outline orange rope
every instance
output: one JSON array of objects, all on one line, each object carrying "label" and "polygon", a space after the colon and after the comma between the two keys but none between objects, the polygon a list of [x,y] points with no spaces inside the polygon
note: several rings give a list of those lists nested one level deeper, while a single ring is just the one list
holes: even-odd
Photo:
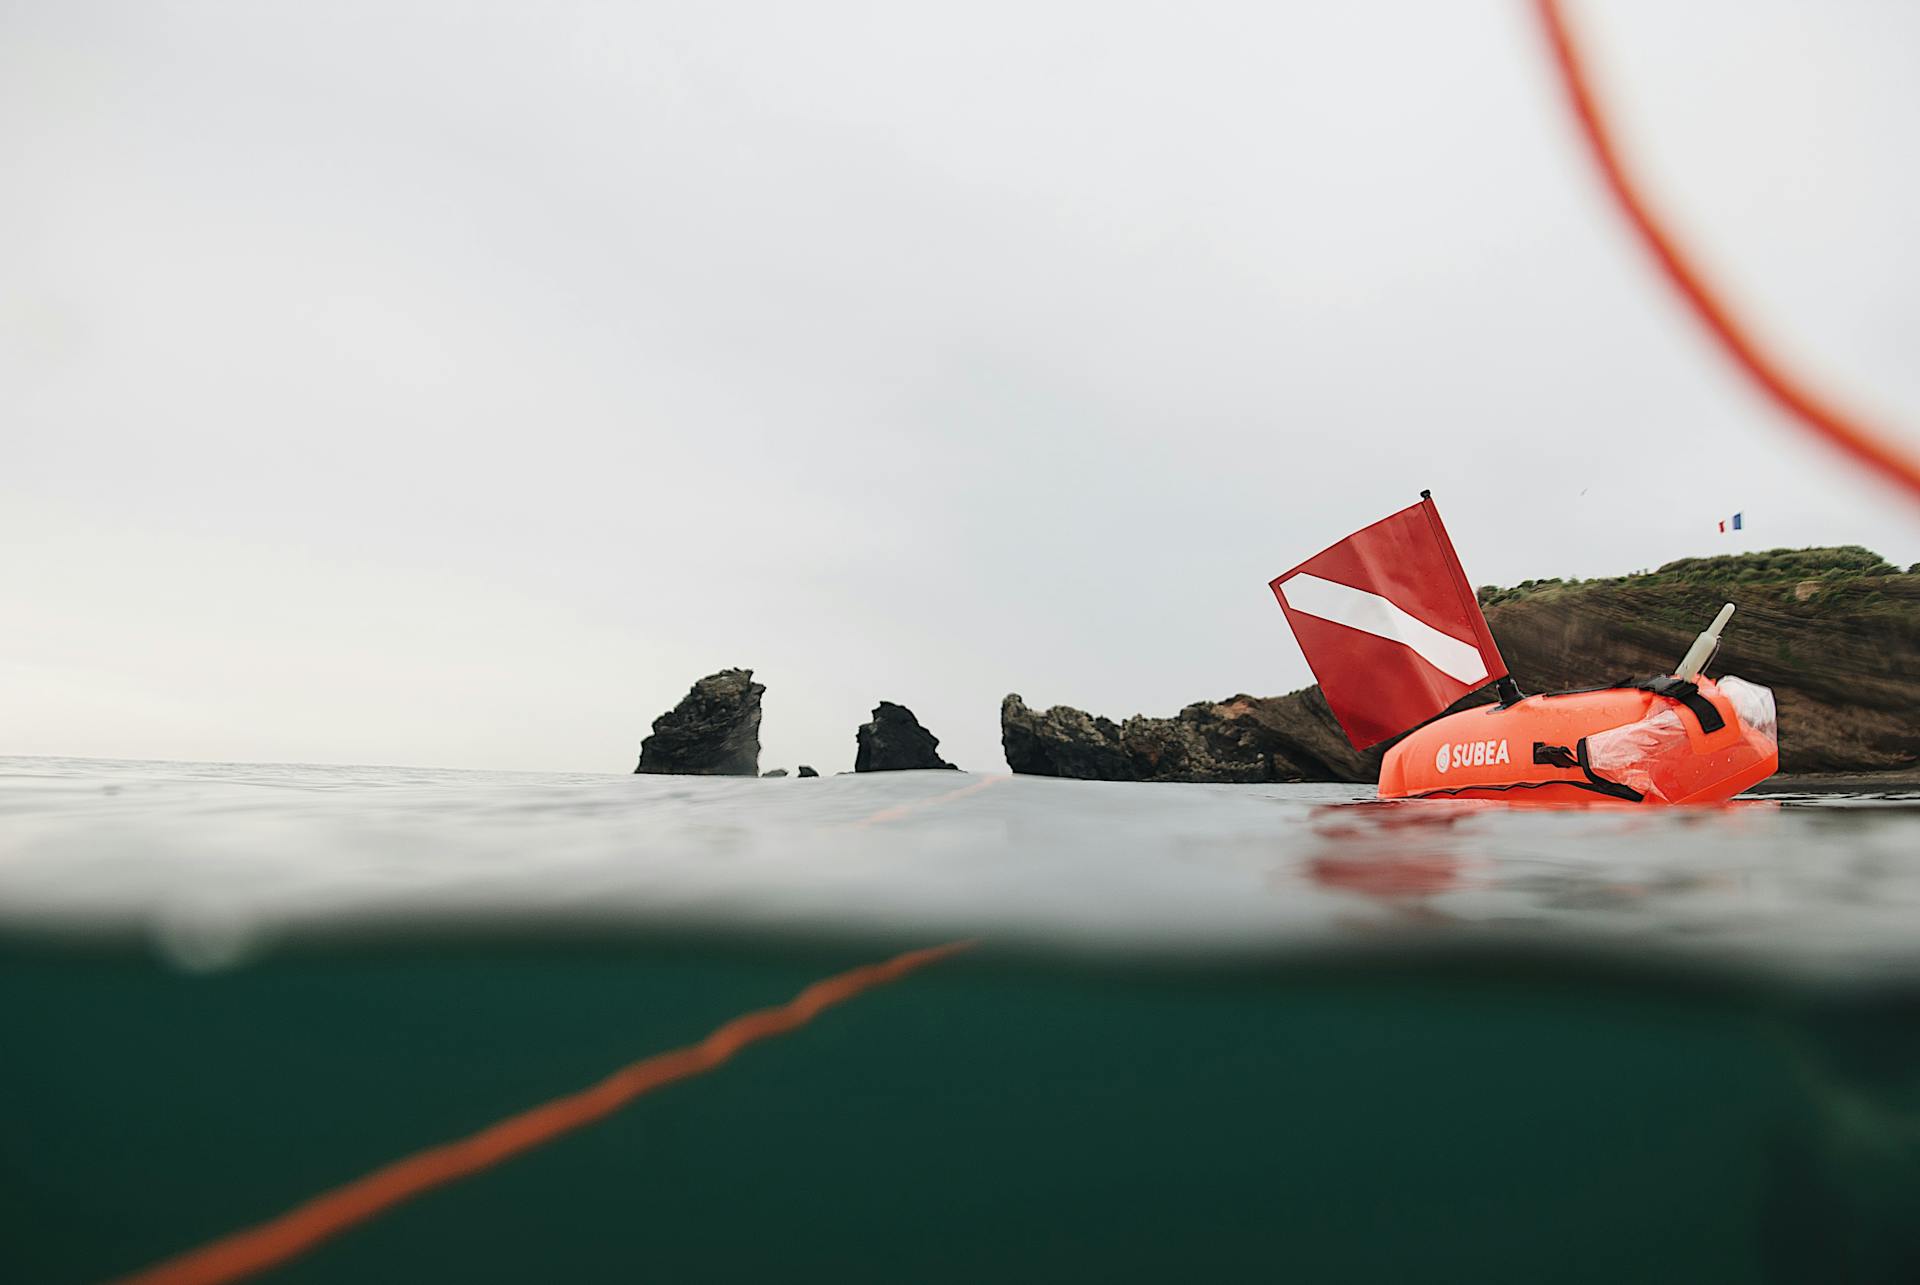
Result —
[{"label": "orange rope", "polygon": [[1009,774],[999,774],[982,778],[972,783],[939,795],[886,808],[875,812],[851,824],[851,828],[862,828],[895,820],[926,807],[975,794],[1010,779]]},{"label": "orange rope", "polygon": [[539,1105],[460,1140],[423,1150],[318,1196],[269,1221],[245,1229],[121,1279],[121,1285],[207,1285],[238,1280],[292,1259],[330,1238],[424,1192],[468,1176],[609,1115],[647,1092],[719,1067],[750,1043],[795,1030],[828,1008],[970,947],[972,942],[955,942],[905,953],[884,962],[862,966],[812,984],[786,1004],[745,1014],[720,1026],[699,1043],[637,1061],[582,1091]]},{"label": "orange rope", "polygon": [[1789,374],[1765,352],[1656,219],[1646,199],[1627,174],[1558,0],[1535,0],[1575,116],[1614,199],[1657,260],[1661,270],[1731,357],[1771,398],[1813,432],[1920,497],[1920,462],[1881,432],[1847,416]]}]

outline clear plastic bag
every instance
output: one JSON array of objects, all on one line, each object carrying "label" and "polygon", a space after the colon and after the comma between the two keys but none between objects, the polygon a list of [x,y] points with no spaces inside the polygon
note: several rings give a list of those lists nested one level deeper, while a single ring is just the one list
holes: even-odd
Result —
[{"label": "clear plastic bag", "polygon": [[1717,680],[1716,687],[1728,699],[1742,723],[1774,742],[1778,741],[1776,704],[1771,688],[1729,675]]},{"label": "clear plastic bag", "polygon": [[1681,714],[1674,706],[1661,702],[1641,720],[1589,735],[1587,742],[1589,766],[1594,773],[1605,780],[1628,786],[1656,802],[1669,802],[1672,797],[1663,787],[1662,765],[1686,754],[1688,738]]},{"label": "clear plastic bag", "polygon": [[[1679,706],[1660,700],[1640,720],[1588,736],[1588,760],[1591,770],[1603,779],[1631,787],[1653,802],[1670,802],[1688,793],[1677,770],[1689,755],[1687,728]],[[1777,743],[1777,715],[1772,689],[1728,675],[1718,680],[1700,680],[1703,692],[1724,696],[1741,723]]]}]

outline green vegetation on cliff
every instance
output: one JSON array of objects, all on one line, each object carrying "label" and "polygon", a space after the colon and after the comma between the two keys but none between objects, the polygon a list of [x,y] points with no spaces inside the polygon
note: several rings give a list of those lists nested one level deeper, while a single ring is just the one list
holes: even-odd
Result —
[{"label": "green vegetation on cliff", "polygon": [[1650,572],[1588,581],[1536,581],[1508,589],[1481,590],[1491,629],[1520,685],[1528,691],[1561,690],[1660,672],[1675,663],[1724,601],[1738,607],[1709,672],[1732,673],[1774,687],[1781,709],[1783,770],[1829,772],[1910,769],[1920,762],[1920,575],[1903,571],[1859,545],[1679,559]]},{"label": "green vegetation on cliff", "polygon": [[[1524,581],[1515,587],[1482,586],[1477,593],[1483,607],[1490,607],[1544,593],[1590,587],[1637,587],[1667,584],[1756,584],[1776,582],[1797,586],[1819,580],[1825,589],[1832,582],[1903,575],[1899,568],[1863,546],[1849,545],[1682,558],[1665,564],[1655,570],[1587,580],[1554,578]],[[1919,563],[1906,574],[1920,572]]]}]

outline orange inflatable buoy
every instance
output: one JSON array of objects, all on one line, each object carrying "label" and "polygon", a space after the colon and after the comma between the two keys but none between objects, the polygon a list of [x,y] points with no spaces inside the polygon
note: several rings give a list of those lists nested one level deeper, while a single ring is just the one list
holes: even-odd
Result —
[{"label": "orange inflatable buoy", "polygon": [[[1428,491],[1419,502],[1355,532],[1272,580],[1271,588],[1317,680],[1328,708],[1356,750],[1404,737],[1385,754],[1378,789],[1382,799],[1453,797],[1516,803],[1706,804],[1724,802],[1772,774],[1779,765],[1774,697],[1767,688],[1728,675],[1716,682],[1699,676],[1713,658],[1736,604],[1726,602],[1669,675],[1611,687],[1524,697],[1506,665]],[[1491,686],[1500,704],[1447,715],[1446,711]]]},{"label": "orange inflatable buoy", "polygon": [[1387,751],[1378,788],[1381,798],[1449,797],[1547,803],[1710,804],[1723,802],[1774,774],[1779,763],[1772,693],[1736,678],[1686,680],[1668,677],[1637,686],[1539,695],[1449,715],[1417,728]]}]

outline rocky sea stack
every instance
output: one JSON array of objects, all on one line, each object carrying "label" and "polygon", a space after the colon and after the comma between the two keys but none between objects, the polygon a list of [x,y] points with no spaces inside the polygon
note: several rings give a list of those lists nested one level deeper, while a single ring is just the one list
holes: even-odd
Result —
[{"label": "rocky sea stack", "polygon": [[1005,697],[1001,710],[1002,744],[1009,766],[1014,773],[1098,780],[1239,782],[1374,779],[1380,755],[1353,751],[1315,688],[1288,696],[1264,699],[1245,695],[1191,705],[1172,718],[1136,716],[1119,723],[1062,705],[1035,712],[1016,693]]},{"label": "rocky sea stack", "polygon": [[[1901,571],[1866,549],[1848,546],[1683,559],[1646,573],[1591,581],[1530,581],[1511,589],[1484,587],[1479,592],[1492,632],[1515,678],[1528,693],[1600,686],[1669,671],[1724,601],[1738,607],[1710,673],[1731,673],[1773,688],[1779,705],[1782,771],[1790,773],[1875,773],[1920,768],[1920,574]],[[1385,747],[1357,753],[1347,742],[1316,687],[1277,697],[1237,696],[1188,706],[1172,718],[1133,717],[1119,723],[1064,706],[1036,712],[1012,694],[1001,705],[1002,740],[1008,763],[1015,773],[1104,780],[1239,782],[1320,781],[1373,782]],[[1459,707],[1491,702],[1491,692],[1468,697]]]},{"label": "rocky sea stack", "polygon": [[653,721],[652,734],[643,741],[636,773],[757,776],[763,685],[752,682],[752,670],[726,669],[697,681],[676,707]]},{"label": "rocky sea stack", "polygon": [[861,726],[856,735],[858,749],[854,769],[856,773],[886,771],[928,769],[955,769],[955,765],[941,759],[937,753],[938,739],[920,724],[912,712],[903,706],[882,700],[873,710],[871,721]]}]

